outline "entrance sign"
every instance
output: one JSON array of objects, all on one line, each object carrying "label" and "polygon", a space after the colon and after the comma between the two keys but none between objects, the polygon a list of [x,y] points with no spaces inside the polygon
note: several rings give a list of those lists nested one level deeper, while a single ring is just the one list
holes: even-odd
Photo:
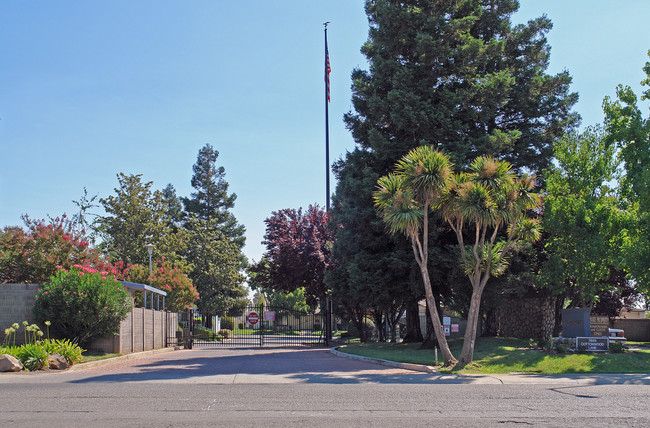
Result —
[{"label": "entrance sign", "polygon": [[592,315],[590,318],[590,329],[591,333],[590,336],[594,337],[605,336],[609,336],[609,316],[598,316]]},{"label": "entrance sign", "polygon": [[579,350],[584,347],[586,351],[595,352],[605,352],[609,350],[609,337],[576,337],[576,349]]},{"label": "entrance sign", "polygon": [[248,314],[247,320],[249,324],[254,325],[259,322],[259,315],[255,312],[253,311]]}]

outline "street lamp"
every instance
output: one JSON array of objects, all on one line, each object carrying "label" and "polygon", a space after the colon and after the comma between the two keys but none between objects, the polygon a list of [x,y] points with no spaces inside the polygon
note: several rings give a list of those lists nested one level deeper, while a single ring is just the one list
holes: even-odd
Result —
[{"label": "street lamp", "polygon": [[149,258],[149,265],[150,275],[152,272],[152,254],[154,246],[153,244],[150,243],[145,245],[146,249],[147,247]]}]

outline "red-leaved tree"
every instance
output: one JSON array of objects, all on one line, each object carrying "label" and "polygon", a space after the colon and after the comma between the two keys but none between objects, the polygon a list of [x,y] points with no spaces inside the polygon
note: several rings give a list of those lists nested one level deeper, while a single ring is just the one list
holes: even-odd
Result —
[{"label": "red-leaved tree", "polygon": [[272,212],[271,216],[265,220],[266,226],[266,232],[263,243],[266,247],[266,251],[262,260],[250,269],[253,286],[259,286],[269,289],[291,292],[300,287],[305,287],[307,303],[312,306],[316,305],[317,301],[325,297],[327,289],[323,279],[331,257],[331,234],[327,227],[328,214],[317,205],[310,205],[306,211],[291,209],[286,209]]}]

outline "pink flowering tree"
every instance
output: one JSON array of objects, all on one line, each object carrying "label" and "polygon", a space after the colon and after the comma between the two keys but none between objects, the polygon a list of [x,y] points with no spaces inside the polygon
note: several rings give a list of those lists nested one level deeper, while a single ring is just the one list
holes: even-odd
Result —
[{"label": "pink flowering tree", "polygon": [[[166,292],[166,310],[174,312],[179,312],[194,306],[199,295],[192,282],[185,273],[181,270],[172,266],[167,260],[164,259],[155,263],[151,274],[149,274],[149,268],[141,265],[129,265],[123,272],[123,279],[130,282],[147,284]],[[140,303],[140,301],[136,301],[136,305]]]},{"label": "pink flowering tree", "polygon": [[59,266],[55,274],[39,289],[33,310],[36,321],[42,324],[46,321],[51,321],[50,332],[52,337],[70,339],[77,342],[81,346],[85,346],[93,339],[118,332],[120,323],[130,311],[132,303],[129,294],[123,285],[108,271],[102,271],[80,265],[75,265],[69,270]]},{"label": "pink flowering tree", "polygon": [[69,270],[75,263],[100,270],[112,271],[112,267],[104,261],[98,253],[89,247],[84,230],[78,230],[64,213],[62,216],[50,219],[33,220],[28,215],[22,216],[27,228],[13,227],[6,227],[0,231],[0,283],[42,283],[48,280],[57,271],[57,265]]}]

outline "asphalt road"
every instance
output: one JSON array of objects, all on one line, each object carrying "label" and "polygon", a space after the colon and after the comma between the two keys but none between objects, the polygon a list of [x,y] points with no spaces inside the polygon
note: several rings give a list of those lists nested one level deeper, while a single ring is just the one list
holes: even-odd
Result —
[{"label": "asphalt road", "polygon": [[0,374],[0,427],[69,427],[262,426],[320,426],[337,427],[360,426],[443,426],[447,427],[488,426],[650,426],[650,375],[564,376],[446,376],[408,371],[333,356],[325,349],[272,349],[199,349],[179,351],[105,363],[94,366],[78,366],[74,371],[25,374]]}]

